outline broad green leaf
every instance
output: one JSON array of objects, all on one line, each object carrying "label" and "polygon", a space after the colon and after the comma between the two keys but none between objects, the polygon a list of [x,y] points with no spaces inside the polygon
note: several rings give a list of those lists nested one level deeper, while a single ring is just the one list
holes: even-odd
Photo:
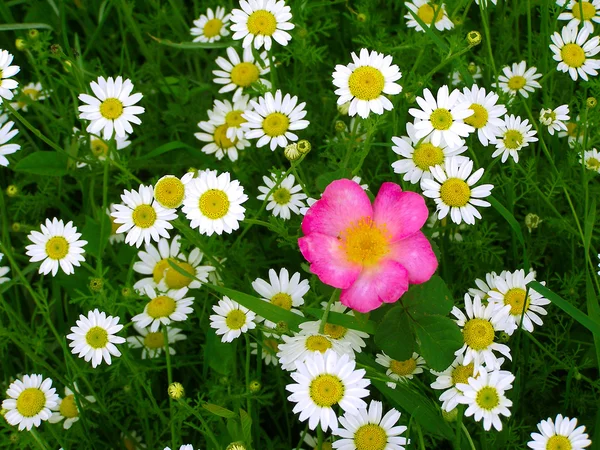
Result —
[{"label": "broad green leaf", "polygon": [[414,328],[419,344],[419,354],[426,360],[429,367],[434,370],[439,371],[443,371],[451,365],[455,358],[454,352],[460,348],[464,343],[462,334],[457,324],[450,318],[439,315],[429,315],[415,314],[411,316],[415,319]]},{"label": "broad green leaf", "polygon": [[202,403],[202,408],[218,416],[230,419],[235,418],[236,416],[235,412],[227,409],[218,405],[209,403],[204,403],[203,405]]},{"label": "broad green leaf", "polygon": [[53,27],[47,24],[41,23],[18,23],[14,24],[0,24],[0,31],[26,30],[29,29],[46,29],[53,30]]},{"label": "broad green leaf", "polygon": [[316,178],[316,183],[317,189],[322,193],[328,185],[332,182],[339,179],[347,178],[351,178],[351,173],[349,169],[339,169],[332,172],[327,172],[320,175]]},{"label": "broad green leaf", "polygon": [[411,322],[405,310],[402,306],[396,306],[388,311],[381,322],[378,326],[375,335],[375,342],[377,346],[393,359],[400,361],[405,361],[411,357],[415,347],[415,340],[411,326]]},{"label": "broad green leaf", "polygon": [[[415,13],[411,10],[407,10],[417,22],[421,26],[425,33],[425,34],[429,36],[439,49],[446,53],[449,49],[448,44],[441,38],[440,38],[430,26],[424,23],[422,19]],[[444,14],[440,9],[437,14]]]},{"label": "broad green leaf", "polygon": [[137,159],[140,160],[150,159],[165,153],[175,150],[185,148],[183,149],[194,148],[187,144],[179,141],[173,141],[175,142],[170,142],[159,147],[146,154],[145,154]]},{"label": "broad green leaf", "polygon": [[236,43],[231,41],[225,40],[222,42],[207,43],[197,42],[190,42],[176,43],[166,39],[162,39],[149,35],[152,39],[162,45],[180,49],[188,49],[192,50],[197,49],[216,49],[225,48],[229,47],[236,46]]},{"label": "broad green leaf", "polygon": [[50,176],[62,176],[68,173],[67,166],[67,158],[65,155],[52,151],[38,151],[27,156],[18,162],[14,167],[14,171],[19,172],[24,172],[37,175]]},{"label": "broad green leaf", "polygon": [[444,281],[439,276],[433,275],[430,280],[425,283],[413,286],[405,293],[401,299],[403,305],[408,308],[410,314],[416,313],[427,314],[438,314],[444,316],[448,314],[451,310],[453,305],[453,301],[451,293]]},{"label": "broad green leaf", "polygon": [[86,215],[84,226],[81,231],[83,239],[85,239],[88,243],[85,247],[86,253],[96,257],[98,256],[102,244],[107,242],[111,232],[111,225],[110,220],[107,215],[103,215],[102,219],[105,220],[103,234],[101,231],[101,223]]},{"label": "broad green leaf", "polygon": [[251,432],[252,426],[252,420],[246,411],[240,408],[240,418],[243,437],[244,441],[248,444],[251,444],[252,440],[252,436]]},{"label": "broad green leaf", "polygon": [[[349,315],[330,311],[328,317],[327,322],[333,324],[342,326],[346,328],[365,332],[371,334],[371,335],[375,333],[377,326],[375,322],[367,320],[363,322],[363,320]],[[320,320],[325,310],[316,308],[305,308],[304,311]]]},{"label": "broad green leaf", "polygon": [[507,209],[497,200],[493,196],[489,196],[487,199],[495,210],[503,216],[510,226],[521,244],[524,245],[524,239],[520,225],[508,209]]},{"label": "broad green leaf", "polygon": [[221,374],[226,375],[230,374],[233,367],[234,351],[234,346],[230,343],[222,343],[220,337],[216,335],[214,329],[209,329],[206,333],[206,344],[204,350],[204,360],[212,369]]}]

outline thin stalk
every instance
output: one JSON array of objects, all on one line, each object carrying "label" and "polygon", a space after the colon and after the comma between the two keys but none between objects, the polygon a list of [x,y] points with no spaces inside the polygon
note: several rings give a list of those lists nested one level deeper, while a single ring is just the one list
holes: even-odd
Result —
[{"label": "thin stalk", "polygon": [[36,428],[31,428],[30,431],[31,436],[32,436],[41,449],[46,450],[50,450],[51,448],[47,443],[37,431]]},{"label": "thin stalk", "polygon": [[[173,381],[172,374],[172,370],[169,345],[168,338],[168,327],[165,325],[163,329],[165,346],[166,361],[167,365],[168,385],[170,386]],[[169,396],[170,423],[171,427],[171,435],[172,447],[176,449],[176,435],[174,415],[174,410],[173,399]]]},{"label": "thin stalk", "polygon": [[339,289],[334,289],[334,290],[328,302],[320,323],[319,332],[321,334],[323,334],[325,326],[327,323],[328,316],[330,311],[330,309],[335,299],[339,293]]},{"label": "thin stalk", "polygon": [[464,423],[463,424],[462,422],[461,427],[469,443],[471,450],[476,450],[476,448],[472,439]]}]

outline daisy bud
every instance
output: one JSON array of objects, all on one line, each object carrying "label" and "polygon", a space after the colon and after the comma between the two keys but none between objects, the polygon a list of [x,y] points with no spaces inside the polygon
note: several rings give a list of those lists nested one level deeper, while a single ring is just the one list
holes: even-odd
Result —
[{"label": "daisy bud", "polygon": [[363,22],[363,23],[367,21],[367,17],[364,13],[360,13],[357,15],[357,19],[359,22]]},{"label": "daisy bud", "polygon": [[17,232],[21,231],[21,224],[18,222],[16,222],[11,225],[11,228],[13,232]]},{"label": "daisy bud", "polygon": [[296,35],[297,36],[300,38],[304,39],[305,38],[308,36],[308,32],[306,28],[297,28]]},{"label": "daisy bud", "polygon": [[340,105],[337,105],[337,109],[340,114],[344,115],[348,115],[350,104],[350,102],[347,102]]},{"label": "daisy bud", "polygon": [[19,442],[20,438],[19,433],[12,433],[9,438],[10,442],[13,444],[15,444]]},{"label": "daisy bud", "polygon": [[276,324],[276,332],[280,334],[282,334],[288,332],[289,330],[288,324],[284,321],[281,321]]},{"label": "daisy bud", "polygon": [[597,99],[594,97],[588,97],[586,101],[586,104],[589,109],[592,109],[596,107],[597,103]]},{"label": "daisy bud", "polygon": [[444,420],[449,423],[452,423],[456,421],[458,416],[458,410],[459,409],[455,408],[448,412],[442,409],[442,415]]},{"label": "daisy bud", "polygon": [[226,450],[246,450],[246,446],[242,443],[240,442],[236,442],[229,444],[226,448]]},{"label": "daisy bud", "polygon": [[335,131],[339,133],[346,131],[346,125],[343,121],[339,120],[340,121],[336,121],[335,126]]},{"label": "daisy bud", "polygon": [[260,382],[258,380],[254,380],[249,383],[249,389],[251,393],[257,393],[261,390],[262,386]]},{"label": "daisy bud", "polygon": [[405,92],[405,97],[408,103],[414,103],[416,100],[416,98],[413,92]]},{"label": "daisy bud", "polygon": [[133,293],[131,289],[127,287],[124,287],[121,292],[121,295],[126,298],[131,297]]},{"label": "daisy bud", "polygon": [[467,70],[473,75],[475,75],[476,74],[478,69],[477,65],[473,62],[470,62],[468,66],[467,65]]},{"label": "daisy bud", "polygon": [[37,39],[39,37],[39,33],[38,30],[34,29],[30,29],[28,32],[28,36],[32,39]]},{"label": "daisy bud", "polygon": [[498,335],[498,342],[502,343],[506,343],[509,341],[510,337],[510,336],[508,333],[504,332],[500,332]]},{"label": "daisy bud", "polygon": [[54,44],[50,46],[50,52],[55,55],[56,55],[62,52],[62,50],[61,46],[57,44]]},{"label": "daisy bud", "polygon": [[6,193],[8,197],[15,197],[18,193],[18,187],[15,185],[9,185],[6,190]]},{"label": "daisy bud", "polygon": [[538,215],[536,214],[530,213],[526,215],[525,220],[525,224],[527,227],[530,234],[533,228],[535,230],[542,221]]},{"label": "daisy bud", "polygon": [[103,285],[103,280],[100,278],[92,278],[89,283],[89,287],[92,291],[97,292],[98,292],[102,291]]},{"label": "daisy bud", "polygon": [[168,395],[173,399],[178,400],[182,398],[185,394],[185,392],[184,388],[182,384],[178,382],[174,382],[169,385],[168,390]]},{"label": "daisy bud", "polygon": [[471,46],[475,46],[480,44],[482,40],[482,37],[480,32],[476,31],[470,31],[467,35],[467,41],[470,47]]},{"label": "daisy bud", "polygon": [[129,384],[125,384],[127,385],[123,386],[123,391],[126,393],[130,393],[132,389],[130,385]]},{"label": "daisy bud", "polygon": [[27,45],[24,39],[19,38],[15,40],[15,45],[18,51],[23,51],[26,49]]},{"label": "daisy bud", "polygon": [[582,379],[582,375],[581,374],[577,368],[574,368],[574,370],[573,377],[578,381],[580,381]]},{"label": "daisy bud", "polygon": [[298,143],[297,147],[301,154],[306,154],[311,151],[312,146],[308,140],[300,140]]},{"label": "daisy bud", "polygon": [[285,157],[290,161],[294,161],[299,159],[300,158],[302,154],[299,152],[297,143],[291,143],[286,146],[284,152]]}]

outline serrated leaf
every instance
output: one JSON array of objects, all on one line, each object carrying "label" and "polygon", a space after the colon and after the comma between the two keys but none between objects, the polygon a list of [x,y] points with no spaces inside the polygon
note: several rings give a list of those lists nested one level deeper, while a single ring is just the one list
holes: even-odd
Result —
[{"label": "serrated leaf", "polygon": [[443,371],[451,365],[455,358],[454,352],[460,348],[464,343],[461,331],[456,323],[450,318],[439,315],[430,315],[416,314],[411,316],[415,319],[414,328],[419,344],[419,353],[427,362],[428,367],[437,371]]},{"label": "serrated leaf", "polygon": [[203,405],[202,403],[202,408],[218,416],[230,419],[235,418],[236,416],[235,412],[227,409],[218,405],[209,403],[204,403]]},{"label": "serrated leaf", "polygon": [[27,156],[21,160],[15,165],[13,170],[17,172],[24,172],[37,175],[50,176],[62,176],[68,173],[67,166],[67,157],[63,154],[52,151],[38,151]]},{"label": "serrated leaf", "polygon": [[444,316],[448,314],[451,310],[454,302],[450,291],[444,281],[439,276],[433,275],[430,280],[425,283],[411,286],[408,292],[405,293],[401,299],[403,305],[408,308],[410,314],[418,313],[423,314],[438,314]]},{"label": "serrated leaf", "polygon": [[409,359],[412,355],[416,344],[410,321],[406,312],[402,306],[396,306],[388,311],[381,322],[378,326],[375,335],[375,342],[379,349],[383,350],[387,355],[396,360],[403,361]]}]

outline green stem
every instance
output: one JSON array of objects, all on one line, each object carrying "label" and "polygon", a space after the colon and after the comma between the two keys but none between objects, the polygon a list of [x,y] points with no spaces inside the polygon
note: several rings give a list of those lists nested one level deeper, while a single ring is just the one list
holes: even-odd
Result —
[{"label": "green stem", "polygon": [[[166,324],[163,328],[165,347],[168,381],[169,386],[173,383],[169,343],[168,340],[168,327]],[[172,447],[176,449],[176,435],[174,415],[174,410],[173,399],[169,396],[170,423],[171,427],[171,435]]]},{"label": "green stem", "polygon": [[488,51],[489,58],[495,78],[493,79],[497,80],[498,73],[497,72],[493,55],[491,44],[491,38],[489,26],[488,22],[487,9],[484,5],[485,1],[480,1],[480,8],[484,31],[486,43],[486,47]]},{"label": "green stem", "polygon": [[41,435],[39,435],[36,429],[37,428],[30,428],[30,433],[41,449],[46,450],[50,450],[51,447],[47,444],[47,442],[43,439]]},{"label": "green stem", "polygon": [[319,334],[323,334],[325,326],[327,323],[327,321],[330,309],[335,299],[339,294],[339,290],[335,288],[326,306],[326,308],[322,317],[319,329]]},{"label": "green stem", "polygon": [[463,424],[462,422],[461,427],[468,441],[471,448],[471,450],[476,450],[476,448],[470,435],[464,423]]},{"label": "green stem", "polygon": [[246,386],[247,399],[246,406],[248,415],[251,417],[251,411],[252,407],[251,402],[250,381],[250,372],[251,354],[251,350],[249,338],[247,333],[244,333],[244,335],[246,346],[245,376]]}]

